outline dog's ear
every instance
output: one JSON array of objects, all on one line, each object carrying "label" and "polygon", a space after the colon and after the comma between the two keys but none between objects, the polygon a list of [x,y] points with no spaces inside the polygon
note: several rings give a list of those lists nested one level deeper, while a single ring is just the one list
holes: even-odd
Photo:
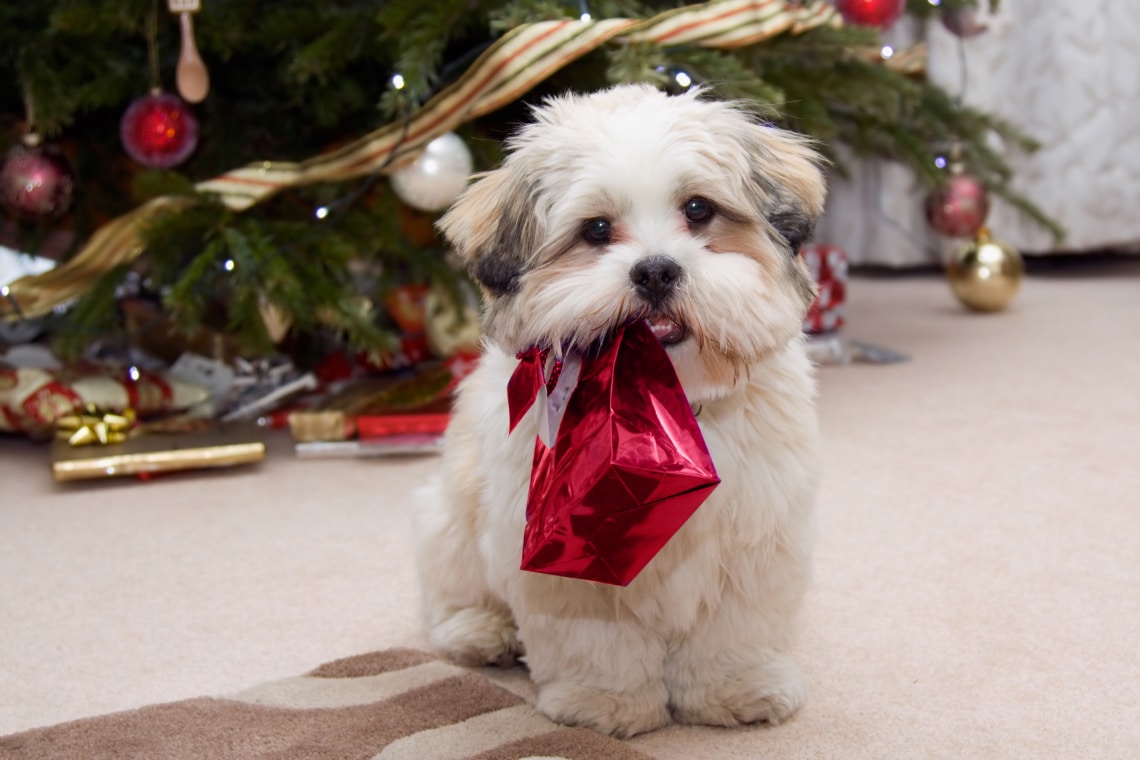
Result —
[{"label": "dog's ear", "polygon": [[454,248],[470,274],[490,298],[509,296],[518,291],[520,277],[525,271],[540,238],[539,225],[535,215],[533,186],[519,177],[518,169],[508,164],[503,167],[479,176],[464,192],[436,225]]},{"label": "dog's ear", "polygon": [[791,254],[796,255],[804,243],[810,238],[815,225],[823,211],[826,194],[826,183],[821,167],[823,159],[807,138],[792,132],[760,124],[752,124],[745,146],[750,155],[751,175],[750,182],[753,187],[758,209],[787,244]]}]

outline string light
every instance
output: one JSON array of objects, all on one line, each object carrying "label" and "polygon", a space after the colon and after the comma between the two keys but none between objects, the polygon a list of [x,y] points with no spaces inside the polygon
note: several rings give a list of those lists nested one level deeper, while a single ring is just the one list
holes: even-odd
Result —
[{"label": "string light", "polygon": [[235,263],[232,259],[228,259],[224,262],[223,266],[226,271],[233,271],[235,267]]},{"label": "string light", "polygon": [[894,50],[892,46],[888,45],[883,45],[880,52],[881,57],[885,60],[891,58],[894,54]]},{"label": "string light", "polygon": [[403,90],[406,83],[404,78],[401,74],[397,73],[391,77],[391,83],[393,87],[397,90]]},{"label": "string light", "polygon": [[688,88],[692,83],[692,79],[685,71],[677,71],[674,76],[674,78],[678,85],[683,88]]},{"label": "string light", "polygon": [[947,164],[947,159],[943,156],[940,155],[935,158],[934,162],[937,168],[941,169],[945,168]]},{"label": "string light", "polygon": [[136,382],[140,380],[141,375],[140,371],[137,366],[131,365],[128,370],[128,375],[131,380]]},{"label": "string light", "polygon": [[[333,213],[338,212],[353,203],[374,185],[394,159],[407,137],[411,122],[411,112],[405,109],[403,129],[396,145],[392,148],[383,164],[371,173],[353,190],[345,196],[325,205],[317,207],[314,211],[314,216],[321,221],[331,217],[329,224],[335,224],[338,216]],[[394,74],[391,80],[393,86],[399,90],[405,86],[405,79],[399,74]]]}]

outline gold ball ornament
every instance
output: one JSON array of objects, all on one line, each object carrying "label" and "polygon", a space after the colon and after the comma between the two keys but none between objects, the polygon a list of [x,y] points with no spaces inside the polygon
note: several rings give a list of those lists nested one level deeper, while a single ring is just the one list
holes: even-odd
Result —
[{"label": "gold ball ornament", "polygon": [[988,229],[982,227],[975,239],[964,244],[956,250],[949,263],[947,277],[952,290],[958,299],[968,308],[981,312],[994,312],[1005,308],[1017,293],[1024,271],[1024,265],[1020,253],[1009,245],[991,238]]}]

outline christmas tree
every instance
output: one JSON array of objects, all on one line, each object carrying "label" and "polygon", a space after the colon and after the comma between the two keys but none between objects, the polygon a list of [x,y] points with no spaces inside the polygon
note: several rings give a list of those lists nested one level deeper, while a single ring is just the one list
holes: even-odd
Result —
[{"label": "christmas tree", "polygon": [[[428,287],[459,301],[464,282],[432,228],[433,219],[458,192],[468,171],[490,169],[500,157],[502,141],[545,94],[642,80],[673,90],[706,85],[713,97],[744,98],[763,104],[763,118],[814,137],[830,157],[841,144],[854,154],[903,161],[932,189],[948,178],[932,159],[954,147],[962,164],[989,189],[1049,225],[1032,204],[1009,190],[1010,169],[990,139],[1000,135],[1007,148],[1032,149],[1032,141],[1012,126],[969,108],[923,78],[921,51],[886,51],[877,30],[902,13],[902,0],[863,0],[839,3],[725,0],[687,6],[667,2],[516,0],[338,0],[327,2],[228,0],[49,0],[0,7],[0,111],[5,161],[0,184],[8,214],[2,243],[22,251],[51,253],[63,263],[51,274],[13,282],[0,299],[0,320],[50,317],[57,344],[75,353],[98,341],[130,341],[139,324],[125,304],[150,304],[149,315],[174,331],[223,335],[236,354],[315,356],[333,343],[380,353],[392,350],[400,330],[385,307],[407,287]],[[969,7],[968,0],[911,0],[907,10],[922,15]],[[24,193],[28,160],[56,183]],[[183,94],[193,105],[173,97],[176,71]]]}]

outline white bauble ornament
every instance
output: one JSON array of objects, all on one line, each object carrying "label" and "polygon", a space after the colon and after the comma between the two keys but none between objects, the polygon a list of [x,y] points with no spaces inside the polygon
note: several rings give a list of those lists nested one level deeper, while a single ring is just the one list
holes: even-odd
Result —
[{"label": "white bauble ornament", "polygon": [[390,178],[393,189],[402,201],[422,211],[439,211],[448,207],[464,189],[473,169],[472,156],[467,146],[457,134],[448,132],[429,142],[424,151],[413,163],[392,173]]}]

